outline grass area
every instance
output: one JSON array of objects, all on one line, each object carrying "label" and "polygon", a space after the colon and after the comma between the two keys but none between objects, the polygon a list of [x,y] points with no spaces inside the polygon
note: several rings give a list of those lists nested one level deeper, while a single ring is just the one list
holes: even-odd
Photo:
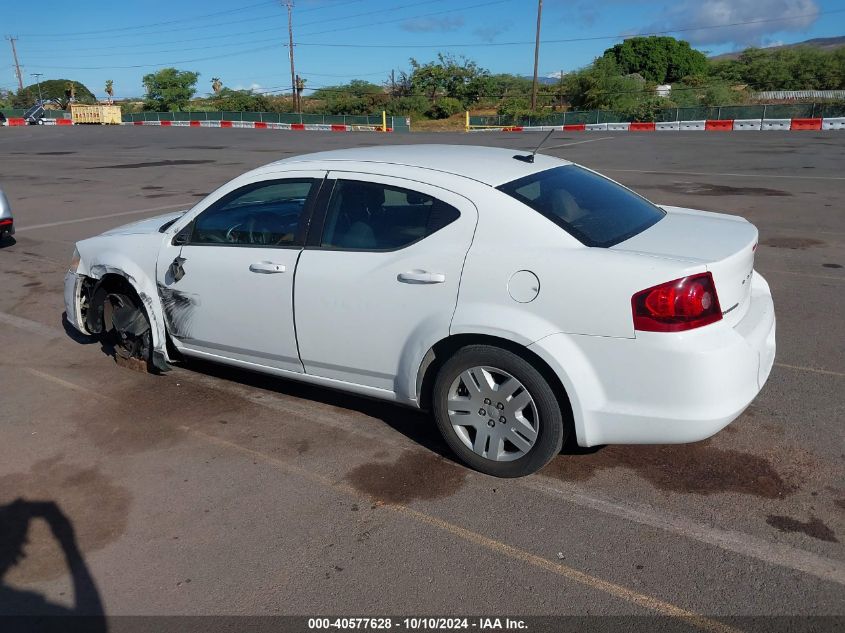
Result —
[{"label": "grass area", "polygon": [[446,119],[432,120],[421,119],[412,121],[411,128],[412,132],[420,131],[427,132],[445,132],[464,131],[465,127],[465,113],[459,113]]}]

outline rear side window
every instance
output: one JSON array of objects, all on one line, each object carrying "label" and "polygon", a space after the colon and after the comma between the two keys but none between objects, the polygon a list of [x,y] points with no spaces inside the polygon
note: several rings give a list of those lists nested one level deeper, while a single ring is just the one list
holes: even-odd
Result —
[{"label": "rear side window", "polygon": [[396,250],[421,240],[456,220],[460,215],[457,209],[431,196],[411,190],[376,183],[339,179],[335,184],[328,207],[321,243],[323,247],[350,250]]},{"label": "rear side window", "polygon": [[501,185],[498,189],[534,209],[568,232],[585,245],[593,247],[609,247],[628,239],[650,227],[665,216],[664,211],[631,191],[595,173],[574,165],[567,165],[544,171]]}]

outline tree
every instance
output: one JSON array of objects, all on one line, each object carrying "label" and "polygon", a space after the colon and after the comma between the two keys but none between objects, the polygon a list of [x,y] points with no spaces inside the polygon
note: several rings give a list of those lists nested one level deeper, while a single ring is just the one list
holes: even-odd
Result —
[{"label": "tree", "polygon": [[665,36],[631,37],[604,52],[603,56],[614,59],[619,66],[622,74],[638,73],[647,80],[660,84],[675,82],[688,75],[704,73],[707,67],[707,58],[703,53],[691,48],[688,42]]},{"label": "tree", "polygon": [[142,80],[147,92],[145,96],[144,109],[158,111],[179,111],[185,108],[195,93],[199,72],[181,71],[175,68],[165,68],[156,72],[145,75]]},{"label": "tree", "polygon": [[241,111],[264,112],[269,110],[269,102],[265,96],[249,90],[234,90],[227,88],[222,88],[210,101],[211,106],[216,110],[227,111]]},{"label": "tree", "polygon": [[[93,93],[81,83],[66,79],[53,79],[40,82],[42,99],[53,103],[61,109],[66,109],[70,100],[71,91],[68,87],[72,87],[76,102],[83,103],[95,103],[96,99]],[[11,101],[14,108],[27,108],[33,105],[39,98],[38,84],[32,84],[17,92]]]},{"label": "tree", "polygon": [[223,84],[219,77],[213,77],[211,83],[212,89],[215,95],[219,94],[223,88]]},{"label": "tree", "polygon": [[109,98],[109,103],[112,103],[114,91],[113,90],[113,80],[110,79],[105,82],[105,92]]},{"label": "tree", "polygon": [[489,71],[478,66],[475,62],[464,57],[457,57],[451,54],[438,53],[437,61],[424,64],[419,63],[416,59],[410,59],[412,70],[410,78],[414,93],[425,95],[434,103],[440,95],[460,100],[465,106],[476,101],[484,95],[490,93],[491,85]]}]

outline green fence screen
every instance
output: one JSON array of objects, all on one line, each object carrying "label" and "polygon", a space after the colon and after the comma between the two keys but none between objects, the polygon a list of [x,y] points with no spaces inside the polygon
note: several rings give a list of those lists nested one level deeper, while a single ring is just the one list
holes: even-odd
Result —
[{"label": "green fence screen", "polygon": [[[654,118],[649,119],[657,122],[690,121],[729,119],[773,119],[845,117],[845,104],[767,104],[765,105],[745,105],[702,107],[670,108],[656,111]],[[500,115],[482,116],[470,116],[470,126],[554,126],[574,124],[585,124],[627,122],[634,120],[629,116],[620,112],[600,110],[590,111],[568,111],[540,117],[516,117]]]}]

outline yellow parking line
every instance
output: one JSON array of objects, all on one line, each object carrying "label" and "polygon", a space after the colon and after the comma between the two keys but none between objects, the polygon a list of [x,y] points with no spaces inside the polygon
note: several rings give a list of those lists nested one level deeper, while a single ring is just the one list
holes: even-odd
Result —
[{"label": "yellow parking line", "polygon": [[780,367],[796,370],[836,376],[845,377],[845,372],[839,372],[831,370],[820,369],[816,368],[803,366],[799,366],[783,363],[774,363],[775,366]]},{"label": "yellow parking line", "polygon": [[[499,554],[539,568],[666,616],[682,620],[702,630],[723,633],[736,633],[738,629],[653,597],[596,577],[573,568],[547,559],[401,504],[386,504],[383,508],[423,524],[429,525],[449,534]],[[298,475],[310,481],[350,496],[360,497],[362,493],[343,483],[294,465],[280,459],[215,436],[209,435],[182,425],[181,430],[208,443],[240,452],[263,461],[290,474]]]}]

